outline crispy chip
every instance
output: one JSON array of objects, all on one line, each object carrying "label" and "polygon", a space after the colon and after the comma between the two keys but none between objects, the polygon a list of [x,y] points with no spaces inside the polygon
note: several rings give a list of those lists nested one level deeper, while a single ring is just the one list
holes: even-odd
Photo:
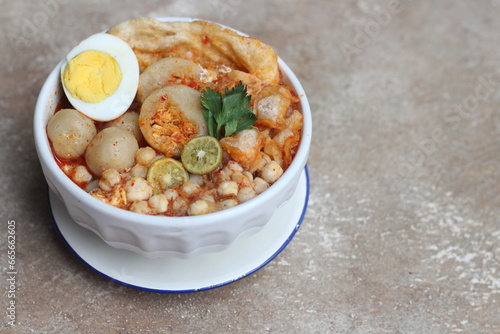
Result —
[{"label": "crispy chip", "polygon": [[118,24],[109,29],[108,33],[117,36],[129,44],[134,51],[138,59],[141,71],[154,62],[165,57],[178,57],[195,61],[208,68],[223,65],[255,75],[265,83],[273,85],[279,83],[279,71],[277,61],[277,56],[273,49],[256,38],[242,36],[231,30],[207,21],[179,22],[164,22],[149,18],[136,18]]}]

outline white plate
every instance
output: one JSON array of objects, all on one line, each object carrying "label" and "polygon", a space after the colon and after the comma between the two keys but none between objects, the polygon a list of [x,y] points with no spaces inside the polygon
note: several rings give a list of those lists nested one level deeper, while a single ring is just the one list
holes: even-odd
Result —
[{"label": "white plate", "polygon": [[177,293],[192,292],[211,289],[231,283],[251,274],[264,266],[277,256],[289,243],[297,231],[304,217],[306,211],[309,193],[309,179],[306,167],[301,175],[296,191],[288,201],[275,211],[271,219],[260,231],[249,236],[242,236],[238,238],[230,245],[222,251],[200,255],[184,259],[174,256],[168,256],[152,259],[140,255],[130,251],[113,248],[92,232],[80,226],[70,218],[64,204],[49,190],[49,199],[55,224],[58,232],[68,247],[78,258],[97,272],[102,275],[127,286],[155,292]]}]

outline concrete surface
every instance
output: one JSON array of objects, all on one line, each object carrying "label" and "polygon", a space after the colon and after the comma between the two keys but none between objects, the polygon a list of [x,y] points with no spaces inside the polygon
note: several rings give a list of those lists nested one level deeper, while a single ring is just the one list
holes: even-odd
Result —
[{"label": "concrete surface", "polygon": [[[500,283],[499,255],[500,220],[500,1],[412,1],[408,0],[354,1],[243,1],[239,0],[175,1],[51,0],[29,1],[0,0],[0,100],[1,120],[0,209],[3,228],[0,232],[2,333],[425,333],[500,333],[499,303]],[[309,97],[314,117],[314,138],[309,164],[311,187],[309,207],[303,225],[293,241],[272,263],[249,277],[222,288],[194,294],[174,295],[145,292],[118,285],[94,273],[73,256],[59,239],[51,223],[45,182],[36,156],[32,136],[32,114],[38,92],[50,69],[80,40],[111,25],[136,16],[191,16],[217,21],[255,36],[274,46],[300,78]],[[13,298],[8,263],[8,232],[13,220],[15,224],[16,273]],[[15,327],[8,324],[8,306],[15,300]]]}]

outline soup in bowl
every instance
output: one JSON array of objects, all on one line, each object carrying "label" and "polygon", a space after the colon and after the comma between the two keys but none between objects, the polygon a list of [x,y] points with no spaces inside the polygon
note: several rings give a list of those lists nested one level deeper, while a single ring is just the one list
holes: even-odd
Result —
[{"label": "soup in bowl", "polygon": [[292,196],[307,161],[312,133],[310,108],[303,88],[290,68],[279,58],[271,47],[256,39],[214,23],[192,19],[170,18],[162,19],[138,18],[118,24],[104,33],[93,35],[76,46],[51,72],[41,90],[34,114],[34,132],[37,151],[48,186],[63,202],[73,220],[96,233],[111,246],[154,257],[172,253],[187,256],[217,249],[229,244],[242,234],[257,230],[268,222],[276,209]]}]

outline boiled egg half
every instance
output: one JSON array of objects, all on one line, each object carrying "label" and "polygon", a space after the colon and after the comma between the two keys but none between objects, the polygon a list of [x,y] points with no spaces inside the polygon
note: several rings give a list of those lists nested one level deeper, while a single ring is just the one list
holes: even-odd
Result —
[{"label": "boiled egg half", "polygon": [[90,118],[97,121],[107,121],[116,119],[128,110],[134,99],[137,91],[139,78],[139,68],[138,61],[131,47],[123,40],[115,36],[104,33],[98,33],[87,38],[70,51],[64,60],[61,69],[61,80],[64,92],[73,107]]}]

